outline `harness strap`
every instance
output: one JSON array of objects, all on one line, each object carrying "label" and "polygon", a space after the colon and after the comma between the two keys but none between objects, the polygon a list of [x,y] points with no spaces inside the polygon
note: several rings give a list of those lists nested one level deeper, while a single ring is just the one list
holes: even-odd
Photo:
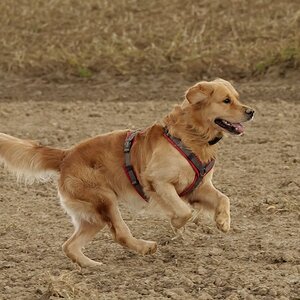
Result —
[{"label": "harness strap", "polygon": [[179,194],[179,196],[183,196],[195,190],[202,181],[205,175],[213,168],[215,161],[216,160],[212,160],[206,164],[202,163],[194,153],[186,147],[180,139],[171,135],[166,127],[164,127],[164,137],[183,155],[186,159],[193,169],[195,173],[195,176],[193,182]]},{"label": "harness strap", "polygon": [[[215,162],[216,161],[212,160],[206,164],[202,163],[193,152],[186,147],[180,139],[175,137],[171,135],[166,127],[164,127],[163,135],[167,140],[172,145],[184,156],[195,172],[195,176],[193,182],[178,195],[183,196],[194,191],[202,181],[205,175],[213,168]],[[130,151],[136,136],[140,130],[137,130],[132,132],[128,132],[124,144],[124,170],[129,180],[139,195],[147,202],[149,201],[148,197],[146,196],[133,168],[131,164],[131,158]]]},{"label": "harness strap", "polygon": [[224,136],[216,136],[216,137],[208,142],[209,145],[214,145],[220,141],[223,137]]},{"label": "harness strap", "polygon": [[124,170],[129,180],[137,192],[144,200],[148,202],[149,200],[146,195],[145,195],[142,187],[131,164],[131,158],[130,151],[133,144],[136,136],[139,131],[140,130],[137,130],[132,132],[128,132],[124,145]]}]

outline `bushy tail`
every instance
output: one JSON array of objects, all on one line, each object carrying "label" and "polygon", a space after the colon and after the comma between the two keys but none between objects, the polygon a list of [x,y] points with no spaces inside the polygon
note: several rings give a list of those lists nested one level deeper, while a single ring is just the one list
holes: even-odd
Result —
[{"label": "bushy tail", "polygon": [[10,170],[16,174],[18,178],[23,178],[27,181],[31,182],[36,179],[45,181],[60,170],[60,165],[65,155],[66,151],[62,150],[39,145],[38,143],[32,141],[24,140],[0,133],[0,162],[3,162],[8,168]]}]

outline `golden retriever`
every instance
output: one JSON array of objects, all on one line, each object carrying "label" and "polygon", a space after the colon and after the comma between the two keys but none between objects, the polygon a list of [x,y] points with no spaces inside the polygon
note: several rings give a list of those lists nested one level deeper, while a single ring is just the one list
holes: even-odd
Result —
[{"label": "golden retriever", "polygon": [[[184,226],[191,217],[191,208],[198,209],[204,207],[213,211],[216,224],[221,231],[226,232],[230,229],[230,205],[229,198],[216,189],[212,183],[213,170],[206,175],[199,186],[189,194],[181,197],[179,195],[194,179],[194,171],[185,157],[162,136],[165,126],[171,135],[178,138],[204,163],[215,159],[218,145],[211,145],[210,141],[219,139],[227,132],[238,135],[242,134],[244,129],[241,123],[253,119],[254,110],[240,103],[238,94],[230,83],[220,78],[210,82],[202,81],[188,89],[183,103],[174,107],[172,111],[159,122],[138,133],[131,150],[132,164],[146,196],[150,199],[149,203],[156,203],[171,221],[172,226],[178,229]],[[118,206],[119,201],[139,202],[144,201],[132,186],[123,169],[124,161],[124,142],[129,131],[121,130],[94,137],[66,150],[43,146],[33,141],[24,140],[0,133],[0,160],[19,176],[25,176],[25,178],[46,179],[54,174],[58,174],[58,190],[62,206],[71,217],[76,231],[63,245],[64,252],[72,261],[82,266],[96,266],[101,264],[90,259],[82,253],[82,248],[107,224],[115,241],[143,255],[156,252],[157,242],[135,239],[122,218]]]}]

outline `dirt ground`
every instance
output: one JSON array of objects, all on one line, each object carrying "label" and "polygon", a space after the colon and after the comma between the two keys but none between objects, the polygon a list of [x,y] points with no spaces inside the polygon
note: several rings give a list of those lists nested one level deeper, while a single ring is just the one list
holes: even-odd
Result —
[{"label": "dirt ground", "polygon": [[[88,256],[104,263],[99,270],[79,269],[64,256],[60,246],[73,232],[69,218],[60,207],[54,183],[29,185],[17,184],[15,178],[1,167],[0,174],[0,300],[43,299],[244,299],[300,299],[300,252],[299,229],[300,222],[299,197],[300,175],[299,169],[300,137],[299,131],[300,97],[300,87],[298,82],[276,81],[241,83],[236,84],[243,100],[257,110],[255,121],[248,124],[244,137],[229,137],[221,142],[214,180],[216,186],[231,198],[232,208],[232,230],[226,235],[218,231],[208,217],[202,217],[200,222],[188,225],[183,239],[172,240],[173,234],[168,221],[153,215],[133,213],[123,206],[123,214],[134,235],[138,237],[158,241],[159,249],[155,255],[142,257],[121,247],[112,241],[108,230],[103,230],[85,250]],[[67,147],[85,138],[116,129],[144,127],[161,118],[176,103],[180,102],[185,89],[192,84],[180,77],[164,75],[157,78],[149,76],[143,80],[135,77],[125,79],[102,77],[92,80],[58,84],[29,79],[7,78],[0,81],[0,131],[20,137],[40,140],[44,144]]]}]

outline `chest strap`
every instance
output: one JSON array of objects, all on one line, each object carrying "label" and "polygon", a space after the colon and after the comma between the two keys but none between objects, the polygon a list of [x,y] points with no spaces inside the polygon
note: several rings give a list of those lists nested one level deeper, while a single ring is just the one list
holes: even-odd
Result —
[{"label": "chest strap", "polygon": [[[189,193],[195,190],[202,181],[205,175],[213,168],[215,162],[216,161],[212,160],[206,164],[202,163],[193,152],[188,149],[182,142],[180,139],[173,136],[168,132],[167,128],[164,129],[163,135],[167,140],[173,146],[184,156],[195,172],[195,176],[193,182],[180,193],[179,196],[184,196]],[[131,158],[130,151],[136,136],[140,130],[136,130],[127,134],[124,144],[124,170],[129,180],[136,191],[145,201],[149,201],[148,197],[146,196],[133,168],[131,164]]]},{"label": "chest strap", "polygon": [[185,146],[181,140],[181,139],[175,137],[170,134],[167,128],[164,128],[164,136],[170,143],[173,146],[184,156],[193,169],[195,173],[195,176],[193,182],[180,193],[179,196],[185,196],[185,195],[194,191],[202,181],[205,175],[213,168],[215,161],[216,160],[212,160],[206,164],[200,161],[196,155]]}]

